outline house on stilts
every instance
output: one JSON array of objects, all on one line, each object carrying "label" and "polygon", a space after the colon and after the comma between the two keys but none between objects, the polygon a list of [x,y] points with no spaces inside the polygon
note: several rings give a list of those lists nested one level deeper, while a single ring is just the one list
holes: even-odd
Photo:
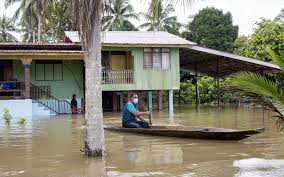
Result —
[{"label": "house on stilts", "polygon": [[[196,44],[166,32],[119,31],[115,32],[102,32],[102,89],[103,109],[106,111],[120,111],[127,100],[126,92],[129,94],[134,91],[139,93],[140,98],[144,97],[147,103],[140,102],[139,106],[143,109],[152,109],[153,92],[157,92],[157,103],[159,112],[163,110],[163,93],[168,92],[168,109],[171,114],[174,110],[173,105],[173,91],[180,89],[180,71],[188,71],[218,78],[226,76],[239,71],[250,71],[262,73],[269,72],[279,72],[279,67],[273,64],[241,56],[197,46]],[[84,80],[85,80],[83,55],[78,34],[76,31],[66,31],[64,37],[64,43],[57,44],[9,43],[0,43],[0,110],[7,106],[15,116],[48,115],[70,113],[70,101],[72,94],[76,94],[79,107],[84,104]]]}]

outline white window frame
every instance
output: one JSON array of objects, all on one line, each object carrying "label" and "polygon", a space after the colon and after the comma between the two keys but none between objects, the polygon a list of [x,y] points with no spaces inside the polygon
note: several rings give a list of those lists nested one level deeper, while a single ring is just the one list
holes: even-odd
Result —
[{"label": "white window frame", "polygon": [[[171,69],[171,52],[170,48],[144,48],[143,51],[143,68],[146,70],[167,70]],[[146,62],[146,55],[151,56],[147,64]],[[155,58],[156,60],[158,57],[158,62],[154,62]],[[167,59],[165,58],[168,57]]]}]

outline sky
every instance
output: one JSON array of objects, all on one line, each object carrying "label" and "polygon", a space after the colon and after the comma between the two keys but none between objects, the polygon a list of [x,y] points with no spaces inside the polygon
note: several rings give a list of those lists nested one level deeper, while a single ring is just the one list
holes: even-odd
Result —
[{"label": "sky", "polygon": [[[262,18],[269,19],[274,19],[280,12],[283,7],[284,9],[284,0],[198,0],[190,7],[185,8],[177,5],[175,7],[177,12],[176,13],[180,22],[185,23],[188,21],[188,17],[198,13],[198,11],[206,7],[214,7],[220,9],[222,9],[224,13],[231,12],[233,19],[233,23],[239,26],[239,35],[248,35],[252,34],[255,27],[255,23]],[[148,7],[148,3],[147,0],[130,0],[131,4],[133,5],[136,12],[146,11]],[[11,17],[15,11],[16,5],[13,6],[5,10],[4,4],[5,0],[0,0],[0,15],[4,14]],[[143,22],[135,22],[137,25]]]}]

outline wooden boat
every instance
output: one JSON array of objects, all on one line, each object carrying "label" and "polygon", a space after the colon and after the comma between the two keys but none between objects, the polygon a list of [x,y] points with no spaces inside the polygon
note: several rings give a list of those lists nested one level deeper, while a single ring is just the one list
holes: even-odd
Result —
[{"label": "wooden boat", "polygon": [[249,130],[239,130],[220,128],[204,128],[198,127],[176,126],[150,126],[152,127],[147,129],[137,128],[124,128],[120,126],[105,126],[104,128],[107,130],[122,132],[127,132],[132,133],[149,135],[158,136],[177,137],[180,138],[201,139],[216,140],[241,140],[249,137],[252,135],[260,133],[264,131],[264,128],[253,129]]}]

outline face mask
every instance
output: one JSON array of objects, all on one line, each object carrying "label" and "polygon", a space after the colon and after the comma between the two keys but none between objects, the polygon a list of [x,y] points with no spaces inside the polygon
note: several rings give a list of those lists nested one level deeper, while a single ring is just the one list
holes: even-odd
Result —
[{"label": "face mask", "polygon": [[138,98],[134,98],[133,103],[136,104],[138,103]]}]

